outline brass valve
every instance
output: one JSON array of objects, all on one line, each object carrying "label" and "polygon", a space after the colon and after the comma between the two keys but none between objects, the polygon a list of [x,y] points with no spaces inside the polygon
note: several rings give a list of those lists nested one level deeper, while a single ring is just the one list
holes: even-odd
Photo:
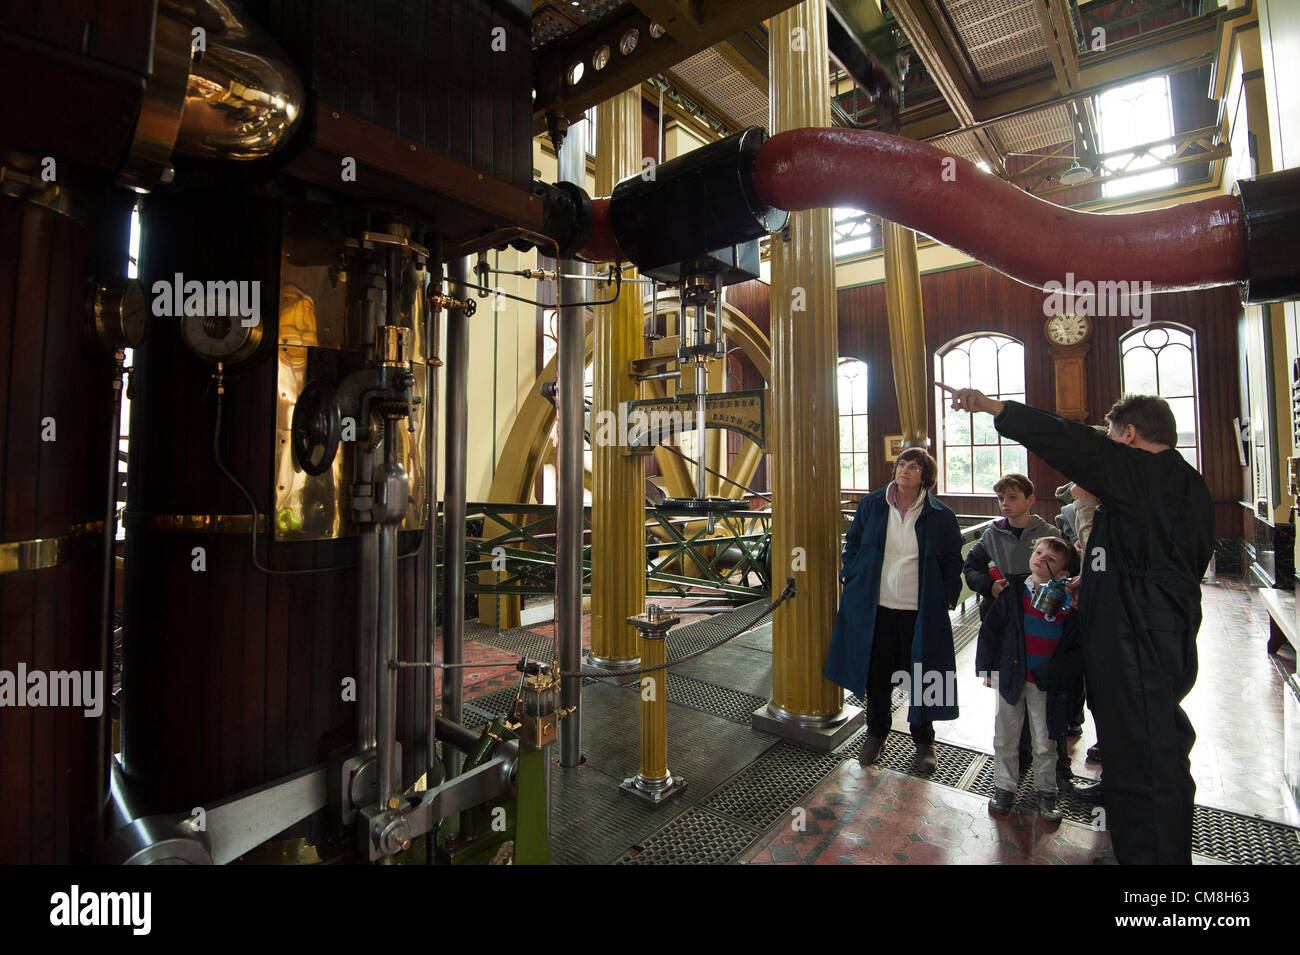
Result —
[{"label": "brass valve", "polygon": [[378,353],[381,365],[393,367],[406,367],[409,362],[410,339],[411,329],[393,325],[381,325],[378,330]]}]

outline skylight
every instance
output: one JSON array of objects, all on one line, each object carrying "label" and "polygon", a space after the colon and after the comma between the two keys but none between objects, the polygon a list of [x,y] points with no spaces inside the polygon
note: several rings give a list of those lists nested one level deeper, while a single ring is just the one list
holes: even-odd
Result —
[{"label": "skylight", "polygon": [[[1114,153],[1172,137],[1173,129],[1168,79],[1162,76],[1142,80],[1100,93],[1096,99],[1100,146],[1102,154]],[[1177,172],[1173,169],[1161,169],[1149,173],[1127,177],[1103,183],[1105,197],[1118,197],[1165,188],[1177,184]],[[1103,176],[1121,171],[1141,169],[1157,166],[1160,160],[1173,155],[1174,146],[1163,146],[1145,153],[1137,152],[1124,153],[1106,161],[1101,172]]]},{"label": "skylight", "polygon": [[836,208],[834,212],[834,247],[836,259],[867,252],[879,246],[879,235],[876,219],[858,210],[849,208]]}]

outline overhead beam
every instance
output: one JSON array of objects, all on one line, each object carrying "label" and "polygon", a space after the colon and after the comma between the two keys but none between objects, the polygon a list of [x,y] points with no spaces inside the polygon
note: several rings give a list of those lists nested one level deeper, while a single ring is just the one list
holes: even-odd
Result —
[{"label": "overhead beam", "polygon": [[767,50],[753,39],[749,32],[745,31],[732,36],[728,41],[717,45],[716,49],[725,60],[766,94],[769,82],[768,59]]},{"label": "overhead beam", "polygon": [[877,104],[877,115],[884,113],[890,126],[897,128],[899,96],[897,73],[897,49],[891,32],[883,27],[883,17],[878,9],[871,7],[881,26],[868,34],[863,30],[871,30],[870,23],[861,23],[866,10],[853,8],[846,0],[827,0],[827,39],[830,56],[853,78],[859,87],[873,96]]},{"label": "overhead beam", "polygon": [[[672,118],[689,129],[707,142],[719,139],[719,135],[707,122],[692,114],[665,94],[662,98],[665,120]],[[660,101],[660,89],[647,80],[641,84],[642,99],[657,109]],[[722,117],[714,116],[719,122],[723,122]],[[675,83],[668,85],[676,89]]]},{"label": "overhead beam", "polygon": [[[535,94],[533,128],[535,135],[546,130],[548,113],[574,121],[592,106],[638,84],[646,78],[665,71],[686,58],[794,5],[797,0],[641,0],[637,6],[629,6],[613,20],[600,22],[540,49],[532,62]],[[607,46],[609,59],[602,69],[595,69],[592,56]],[[581,80],[571,84],[571,69],[579,62],[583,67]],[[658,38],[651,35],[652,20],[665,30]],[[628,50],[626,42],[635,31],[636,43]]]},{"label": "overhead beam", "polygon": [[1140,78],[1179,72],[1209,64],[1214,61],[1216,36],[1220,24],[1224,19],[1241,15],[1239,11],[1223,11],[1190,20],[1126,41],[1106,50],[1086,53],[1080,60],[1079,85],[1075,94],[1061,95],[1054,74],[1045,68],[1037,78],[1004,83],[978,98],[973,106],[974,122],[962,123],[960,114],[935,104],[928,104],[914,113],[904,113],[902,135],[926,141],[964,129],[989,126],[1009,117],[1038,111],[1048,107],[1065,104],[1079,97],[1090,97],[1109,88]]},{"label": "overhead beam", "polygon": [[732,36],[725,45],[718,49],[742,71],[766,89],[769,81],[769,55],[767,45],[761,25],[756,25]]},{"label": "overhead beam", "polygon": [[936,84],[956,121],[955,128],[970,126],[975,122],[975,93],[964,75],[957,58],[922,0],[889,0],[889,7]]},{"label": "overhead beam", "polygon": [[1026,189],[1041,198],[1086,185],[1094,185],[1161,170],[1217,161],[1231,156],[1231,146],[1216,141],[1222,133],[1217,127],[1212,126],[1177,134],[1168,138],[1123,150],[1114,151],[1096,158],[1102,169],[1107,161],[1146,154],[1165,147],[1173,147],[1174,151],[1172,155],[1159,161],[1157,165],[1141,168],[1124,167],[1075,186],[1058,185],[1043,189],[1037,187],[1065,172],[1070,164],[1062,163],[1042,168],[1036,163],[1034,169],[1027,169],[1012,177],[1011,182],[1028,182]]},{"label": "overhead beam", "polygon": [[1058,90],[1063,95],[1074,94],[1079,82],[1079,62],[1076,36],[1067,0],[1034,0],[1034,8],[1038,18],[1049,61],[1055,76]]}]

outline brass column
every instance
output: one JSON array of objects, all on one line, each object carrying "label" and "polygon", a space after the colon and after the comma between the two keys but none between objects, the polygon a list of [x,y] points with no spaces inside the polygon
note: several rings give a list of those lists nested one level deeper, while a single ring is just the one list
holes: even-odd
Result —
[{"label": "brass column", "polygon": [[[640,723],[640,761],[637,775],[624,779],[620,790],[657,805],[682,792],[688,783],[681,775],[670,773],[667,758],[667,667],[650,673],[643,673],[639,683],[641,698]],[[651,603],[644,613],[628,619],[627,624],[636,627],[643,669],[666,663],[666,637],[671,628],[680,622],[680,618]]]},{"label": "brass column", "polygon": [[905,447],[925,447],[929,445],[927,372],[921,292],[915,233],[895,223],[882,220],[887,314],[896,392]]},{"label": "brass column", "polygon": [[[644,468],[642,458],[625,454],[623,448],[616,446],[592,446],[591,662],[598,666],[634,664],[638,658],[636,633],[626,620],[642,612],[645,605],[645,553]],[[637,399],[637,384],[630,374],[630,360],[641,357],[643,346],[643,310],[639,286],[635,270],[626,270],[621,298],[612,305],[595,307],[595,340],[593,358],[593,427],[603,412],[617,416],[620,403]],[[619,180],[642,169],[640,92],[633,88],[597,106],[597,161],[595,195],[609,195]],[[608,298],[607,287],[597,287],[593,297]]]},{"label": "brass column", "polygon": [[[860,709],[844,706],[842,689],[822,677],[837,608],[840,539],[838,410],[836,400],[837,325],[831,209],[818,209],[791,214],[787,237],[775,236],[772,245],[771,294],[772,384],[774,439],[771,466],[773,498],[772,573],[775,588],[787,577],[794,577],[799,595],[781,606],[773,615],[773,688],[771,701],[754,713],[752,728],[789,737],[818,749],[831,750],[856,730],[863,717]],[[802,127],[829,127],[830,118],[825,0],[808,0],[772,18],[770,33],[771,133]]]}]

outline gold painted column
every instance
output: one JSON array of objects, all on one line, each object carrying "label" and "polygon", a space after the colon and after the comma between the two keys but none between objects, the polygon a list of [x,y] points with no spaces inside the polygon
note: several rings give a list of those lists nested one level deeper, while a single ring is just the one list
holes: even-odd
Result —
[{"label": "gold painted column", "polygon": [[[640,757],[638,774],[623,780],[620,787],[622,791],[656,805],[674,797],[686,788],[686,779],[669,771],[667,755],[667,667],[641,676],[639,688],[641,696],[640,723]],[[666,637],[671,628],[680,622],[680,618],[651,603],[644,612],[626,621],[636,627],[643,669],[666,663]]]},{"label": "gold painted column", "polygon": [[[838,409],[836,399],[837,325],[831,209],[818,209],[791,214],[786,238],[775,236],[772,244],[771,303],[773,437],[771,468],[773,497],[772,570],[774,592],[792,576],[800,593],[773,614],[773,688],[771,701],[754,713],[752,728],[788,737],[825,751],[841,743],[863,721],[861,710],[843,705],[843,690],[823,677],[837,607],[840,542]],[[830,126],[825,0],[807,0],[772,18],[769,38],[771,134],[795,128]]]},{"label": "gold painted column", "polygon": [[[592,446],[592,497],[591,662],[598,666],[622,665],[638,659],[635,630],[625,621],[645,610],[644,467],[642,457],[626,455],[619,446]],[[636,270],[625,270],[622,295],[615,304],[595,307],[595,340],[593,356],[593,423],[605,411],[617,416],[620,402],[637,399],[637,384],[630,374],[630,360],[641,357],[643,346],[643,311],[639,284],[628,280],[637,278]],[[618,181],[641,169],[641,97],[635,88],[613,97],[597,106],[596,195],[608,196]],[[608,297],[606,290],[592,297]]]},{"label": "gold painted column", "polygon": [[896,393],[905,447],[925,447],[929,445],[928,415],[930,396],[927,386],[927,356],[925,343],[919,269],[915,233],[893,222],[882,219],[884,265],[887,313]]}]

